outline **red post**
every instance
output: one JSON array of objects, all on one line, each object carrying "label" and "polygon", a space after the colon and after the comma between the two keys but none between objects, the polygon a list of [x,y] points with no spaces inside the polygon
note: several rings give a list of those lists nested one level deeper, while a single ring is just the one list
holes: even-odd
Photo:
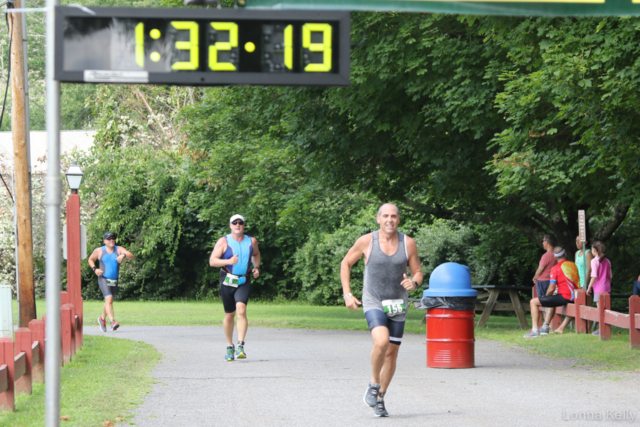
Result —
[{"label": "red post", "polygon": [[66,291],[61,291],[60,296],[60,302],[61,306],[62,306],[69,303],[69,293]]},{"label": "red post", "polygon": [[0,338],[0,365],[7,365],[7,390],[1,393],[0,394],[0,411],[15,411],[14,377],[14,342],[9,338]]},{"label": "red post", "polygon": [[62,352],[62,365],[63,365],[71,361],[71,310],[66,304],[61,307],[61,330]]},{"label": "red post", "polygon": [[26,371],[24,375],[15,382],[15,394],[31,394],[32,390],[32,332],[27,328],[20,328],[15,331],[15,356],[22,352],[25,352],[26,358]]},{"label": "red post", "polygon": [[70,355],[73,356],[76,354],[76,331],[75,312],[75,308],[73,304],[66,304],[62,307],[68,307],[71,313],[70,314]]},{"label": "red post", "polygon": [[640,349],[640,322],[636,322],[636,315],[640,315],[640,296],[636,295],[630,296],[629,303],[630,329],[629,331],[630,339],[630,348]]},{"label": "red post", "polygon": [[83,340],[83,299],[80,297],[77,305],[75,305],[76,310],[76,314],[78,317],[78,324],[76,332],[76,350],[80,350],[82,348]]},{"label": "red post", "polygon": [[611,334],[611,326],[605,323],[605,310],[610,310],[610,297],[609,293],[604,292],[599,295],[599,323],[600,321],[599,336],[601,341],[610,340]]},{"label": "red post", "polygon": [[587,321],[581,318],[581,308],[586,305],[586,293],[584,289],[577,290],[575,301],[576,309],[575,326],[576,324],[576,333],[587,333]]},{"label": "red post", "polygon": [[76,345],[79,349],[82,344],[82,333],[83,303],[81,295],[81,237],[80,214],[80,198],[77,193],[73,193],[68,196],[66,204],[67,226],[67,290],[70,299],[66,302],[73,304],[80,321],[79,334],[77,334]]},{"label": "red post", "polygon": [[44,369],[45,347],[44,337],[45,325],[43,320],[34,319],[29,322],[29,328],[32,333],[32,342],[39,342],[39,363],[33,367],[32,374],[32,380],[35,382],[44,382]]}]

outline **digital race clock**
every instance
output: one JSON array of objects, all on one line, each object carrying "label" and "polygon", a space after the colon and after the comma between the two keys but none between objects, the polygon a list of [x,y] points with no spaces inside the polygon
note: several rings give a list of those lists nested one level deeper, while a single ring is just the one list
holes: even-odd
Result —
[{"label": "digital race clock", "polygon": [[65,82],[108,83],[141,83],[187,85],[349,85],[350,26],[349,12],[316,11],[272,11],[227,9],[89,8],[95,15],[76,7],[56,7],[56,36],[55,79]]}]

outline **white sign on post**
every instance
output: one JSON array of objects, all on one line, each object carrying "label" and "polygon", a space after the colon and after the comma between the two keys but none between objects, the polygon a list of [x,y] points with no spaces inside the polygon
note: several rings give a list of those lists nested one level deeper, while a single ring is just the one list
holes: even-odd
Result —
[{"label": "white sign on post", "polygon": [[580,210],[578,211],[579,233],[579,238],[581,242],[586,242],[586,231],[585,216],[585,212],[584,210]]}]

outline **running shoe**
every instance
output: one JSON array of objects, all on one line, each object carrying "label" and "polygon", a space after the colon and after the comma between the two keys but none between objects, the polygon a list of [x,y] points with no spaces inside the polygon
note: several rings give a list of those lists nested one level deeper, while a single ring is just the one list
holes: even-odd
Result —
[{"label": "running shoe", "polygon": [[599,330],[594,332],[593,331],[592,335],[599,336],[600,334],[599,335]]},{"label": "running shoe", "polygon": [[106,332],[107,330],[106,324],[104,320],[100,317],[98,319],[98,323],[102,332]]},{"label": "running shoe", "polygon": [[374,383],[369,383],[369,384],[363,399],[365,403],[366,404],[371,407],[372,407],[376,406],[378,393],[380,388],[380,384]]},{"label": "running shoe", "polygon": [[120,325],[119,324],[118,322],[112,321],[111,320],[110,327],[111,331],[114,331],[118,329]]},{"label": "running shoe", "polygon": [[377,402],[374,409],[376,418],[377,417],[387,417],[388,413],[385,407],[384,403],[384,399],[378,396],[377,401]]},{"label": "running shoe", "polygon": [[231,346],[227,346],[226,351],[225,360],[228,361],[233,361],[234,359],[234,347],[233,345]]},{"label": "running shoe", "polygon": [[524,338],[536,338],[540,336],[539,330],[531,330],[530,332],[524,335]]},{"label": "running shoe", "polygon": [[543,325],[539,330],[539,334],[542,335],[548,335],[550,332],[550,328],[547,324],[547,326]]},{"label": "running shoe", "polygon": [[239,345],[237,348],[235,355],[236,358],[239,359],[246,359],[246,355],[244,351],[244,347],[243,345]]}]

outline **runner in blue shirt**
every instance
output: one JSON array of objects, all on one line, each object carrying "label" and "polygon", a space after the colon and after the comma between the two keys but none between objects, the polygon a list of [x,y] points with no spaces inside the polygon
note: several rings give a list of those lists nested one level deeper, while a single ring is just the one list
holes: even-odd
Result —
[{"label": "runner in blue shirt", "polygon": [[[101,317],[97,318],[100,328],[103,332],[107,332],[106,323],[106,316],[110,317],[110,326],[112,332],[119,328],[119,323],[114,320],[113,299],[118,291],[119,267],[126,257],[126,259],[134,259],[134,255],[123,247],[115,246],[115,234],[108,232],[103,235],[104,246],[94,250],[88,260],[90,266],[98,278],[98,284],[105,300]],[[99,266],[96,265],[96,261],[99,261]]]},{"label": "runner in blue shirt", "polygon": [[[248,303],[251,283],[251,277],[258,278],[260,273],[260,254],[257,240],[244,234],[246,223],[243,215],[235,214],[230,219],[231,234],[221,238],[217,242],[211,254],[209,263],[211,267],[221,267],[219,279],[220,283],[220,291],[225,313],[223,325],[227,341],[225,360],[233,362],[234,358],[245,359],[246,355],[244,351],[244,341],[248,327],[248,322],[246,314],[246,307]],[[237,311],[238,346],[237,352],[233,344],[234,319]],[[252,262],[253,268],[249,269]]]}]

